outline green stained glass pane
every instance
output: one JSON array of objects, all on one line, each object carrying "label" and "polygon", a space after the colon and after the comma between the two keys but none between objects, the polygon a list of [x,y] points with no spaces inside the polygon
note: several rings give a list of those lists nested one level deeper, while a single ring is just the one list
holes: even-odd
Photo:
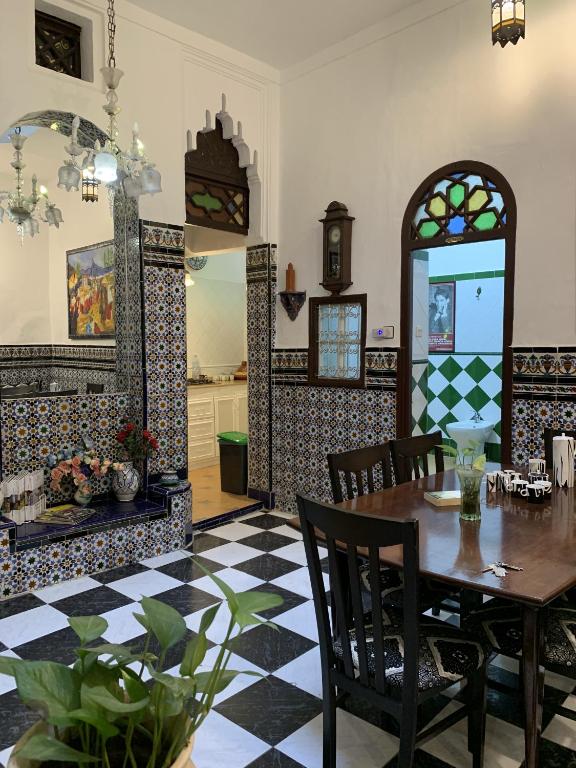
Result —
[{"label": "green stained glass pane", "polygon": [[449,198],[450,202],[455,208],[459,208],[462,204],[465,198],[466,194],[466,190],[463,184],[454,184],[450,189],[449,194]]},{"label": "green stained glass pane", "polygon": [[488,193],[484,190],[475,190],[470,197],[468,203],[468,207],[469,211],[474,212],[479,210],[488,202],[489,198]]},{"label": "green stained glass pane", "polygon": [[490,230],[496,228],[498,221],[496,214],[492,211],[488,211],[481,214],[474,220],[473,225],[475,229],[481,231],[485,231]]},{"label": "green stained glass pane", "polygon": [[440,226],[436,222],[432,221],[426,221],[421,224],[418,231],[421,238],[430,238],[435,236],[440,230]]},{"label": "green stained glass pane", "polygon": [[446,202],[441,196],[436,196],[431,199],[428,207],[429,211],[433,216],[437,217],[441,217],[446,215],[446,211],[447,207]]},{"label": "green stained glass pane", "polygon": [[203,208],[206,212],[215,211],[220,211],[223,206],[222,202],[217,198],[207,193],[202,194],[197,193],[192,196],[192,202],[198,207]]}]

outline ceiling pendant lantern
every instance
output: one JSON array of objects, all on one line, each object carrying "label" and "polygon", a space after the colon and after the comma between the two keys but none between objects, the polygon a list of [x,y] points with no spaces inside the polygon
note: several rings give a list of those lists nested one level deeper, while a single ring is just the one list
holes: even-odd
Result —
[{"label": "ceiling pendant lantern", "polygon": [[510,41],[515,46],[520,38],[525,38],[525,0],[492,0],[492,39],[494,45],[498,43],[503,47]]},{"label": "ceiling pendant lantern", "polygon": [[94,175],[94,169],[85,168],[82,173],[82,201],[87,202],[98,202],[98,190],[99,182]]},{"label": "ceiling pendant lantern", "polygon": [[[121,151],[117,144],[118,132],[117,117],[121,110],[118,104],[117,89],[124,72],[116,68],[115,51],[115,34],[116,30],[114,0],[108,0],[108,53],[107,66],[100,69],[107,89],[106,96],[106,103],[103,108],[109,118],[108,136],[103,146],[97,139],[93,149],[80,146],[78,140],[79,117],[75,117],[72,125],[71,144],[65,148],[71,159],[66,161],[59,171],[59,186],[63,186],[68,190],[72,188],[77,189],[82,175],[82,186],[84,191],[84,171],[89,168],[96,183],[102,183],[112,190],[122,188],[127,196],[136,198],[144,194],[155,194],[162,191],[160,174],[146,157],[143,144],[139,138],[138,124],[134,124],[130,149],[126,152]],[[80,155],[85,155],[83,162],[79,163]]]}]

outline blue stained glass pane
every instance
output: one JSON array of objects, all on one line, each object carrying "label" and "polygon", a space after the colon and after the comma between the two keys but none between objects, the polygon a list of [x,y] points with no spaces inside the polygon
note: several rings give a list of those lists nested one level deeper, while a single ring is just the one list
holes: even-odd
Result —
[{"label": "blue stained glass pane", "polygon": [[502,220],[503,224],[506,224],[507,222],[507,215],[505,212],[502,216]]},{"label": "blue stained glass pane", "polygon": [[464,173],[455,173],[457,174],[453,174],[453,178],[459,180],[465,178],[465,176],[468,174]]},{"label": "blue stained glass pane", "polygon": [[425,204],[419,207],[414,218],[414,225],[417,226],[420,221],[426,216],[427,217],[428,215],[425,208]]},{"label": "blue stained glass pane", "polygon": [[498,192],[493,192],[492,195],[493,206],[500,212],[504,207],[504,203],[502,195]]},{"label": "blue stained glass pane", "polygon": [[433,195],[431,195],[431,197],[438,192],[445,193],[448,187],[452,182],[447,179],[445,179],[436,184],[434,188]]},{"label": "blue stained glass pane", "polygon": [[454,216],[448,223],[448,230],[450,234],[463,234],[465,227],[465,221],[464,217],[460,216]]},{"label": "blue stained glass pane", "polygon": [[477,186],[484,187],[484,183],[480,176],[475,174],[471,174],[467,176],[466,181],[468,183],[470,190]]},{"label": "blue stained glass pane", "polygon": [[487,187],[490,189],[496,189],[496,185],[493,183],[489,181],[487,183]]}]

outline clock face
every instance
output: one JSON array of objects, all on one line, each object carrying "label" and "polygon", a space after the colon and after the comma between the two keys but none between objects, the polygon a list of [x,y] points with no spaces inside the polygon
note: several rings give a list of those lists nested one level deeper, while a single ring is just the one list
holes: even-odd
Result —
[{"label": "clock face", "polygon": [[340,242],[341,236],[341,232],[340,227],[336,226],[332,226],[329,231],[329,239],[331,243],[336,245]]}]

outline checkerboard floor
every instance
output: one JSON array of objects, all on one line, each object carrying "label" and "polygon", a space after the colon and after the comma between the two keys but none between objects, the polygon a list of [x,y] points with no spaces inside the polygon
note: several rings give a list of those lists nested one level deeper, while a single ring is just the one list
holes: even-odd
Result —
[{"label": "checkerboard floor", "polygon": [[[193,756],[197,768],[320,768],[322,764],[322,731],[320,662],[313,606],[301,535],[286,525],[286,514],[256,512],[195,536],[193,556],[182,550],[143,561],[138,564],[56,585],[0,603],[0,654],[30,659],[48,658],[71,665],[75,639],[66,619],[71,616],[98,612],[110,622],[105,637],[106,641],[138,643],[143,632],[132,615],[141,596],[153,596],[175,607],[185,619],[191,636],[198,628],[203,612],[221,598],[213,582],[197,567],[197,562],[216,573],[237,591],[258,589],[280,593],[286,602],[266,615],[276,623],[278,631],[262,626],[251,628],[235,646],[232,668],[259,671],[267,678],[241,677],[219,695],[216,706],[198,733]],[[361,702],[349,701],[338,715],[338,768],[394,768],[398,744],[395,725],[383,723],[381,716]],[[523,757],[523,735],[519,702],[489,690],[486,768],[520,768]],[[576,768],[576,723],[552,714],[545,705],[541,768]],[[468,768],[472,763],[466,747],[465,724],[460,723],[418,751],[415,768]],[[7,763],[12,746],[36,717],[18,702],[11,678],[0,675],[0,766]],[[576,711],[575,682],[555,675],[546,676],[546,702],[561,701]],[[423,724],[460,706],[457,688],[426,706]],[[492,678],[508,684],[517,684],[517,665],[498,656],[488,670]],[[213,644],[221,641],[227,622],[224,608],[210,629],[209,637]],[[214,645],[208,653],[207,663],[216,651]]]}]

